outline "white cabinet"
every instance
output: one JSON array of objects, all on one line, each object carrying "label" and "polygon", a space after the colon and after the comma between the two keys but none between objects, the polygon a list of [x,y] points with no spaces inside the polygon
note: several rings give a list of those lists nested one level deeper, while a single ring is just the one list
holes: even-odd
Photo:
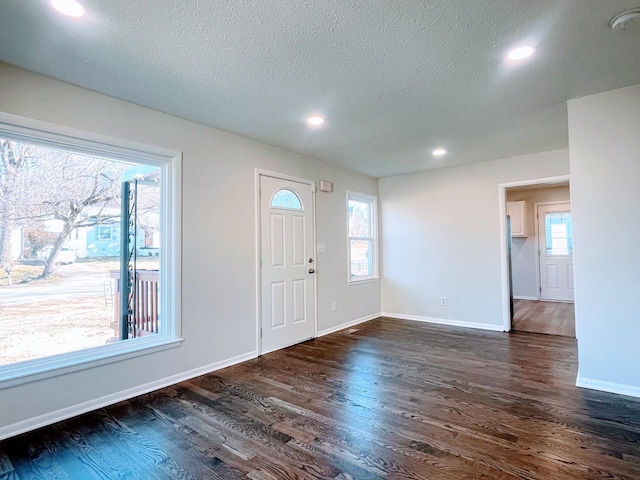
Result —
[{"label": "white cabinet", "polygon": [[514,201],[512,202],[507,202],[507,215],[509,215],[511,220],[511,237],[527,237],[526,206],[526,201]]}]

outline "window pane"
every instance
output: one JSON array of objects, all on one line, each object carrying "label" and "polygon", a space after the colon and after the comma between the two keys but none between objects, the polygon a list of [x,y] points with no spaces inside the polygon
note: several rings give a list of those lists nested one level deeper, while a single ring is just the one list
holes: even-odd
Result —
[{"label": "window pane", "polygon": [[545,213],[546,254],[547,256],[559,255],[563,256],[572,255],[572,225],[570,212]]},{"label": "window pane", "polygon": [[[158,292],[160,217],[160,171],[158,167],[99,157],[0,138],[0,153],[15,160],[8,166],[0,166],[0,213],[0,227],[12,235],[0,235],[0,302],[2,309],[0,320],[0,365],[95,347],[123,339],[120,309],[121,296],[131,310],[125,338],[157,334],[159,325]],[[121,232],[123,203],[130,216],[125,232]],[[120,257],[123,241],[128,252],[123,262]],[[125,271],[125,281],[121,282],[121,268]],[[128,288],[129,295],[121,293]]]},{"label": "window pane", "polygon": [[352,200],[349,200],[349,237],[371,237],[370,216],[370,203]]},{"label": "window pane", "polygon": [[271,207],[291,209],[298,210],[302,210],[301,202],[299,198],[295,193],[290,190],[286,189],[282,189],[275,193],[272,199]]},{"label": "window pane", "polygon": [[111,227],[107,226],[103,226],[101,227],[97,227],[97,236],[99,240],[107,240],[111,239]]},{"label": "window pane", "polygon": [[350,257],[351,259],[350,272],[352,276],[364,276],[373,275],[372,250],[372,240],[351,240],[350,242]]}]

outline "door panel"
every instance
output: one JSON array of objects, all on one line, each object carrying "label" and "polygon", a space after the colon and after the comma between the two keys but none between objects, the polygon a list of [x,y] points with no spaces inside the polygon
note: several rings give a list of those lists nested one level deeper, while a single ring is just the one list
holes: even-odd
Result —
[{"label": "door panel", "polygon": [[546,275],[547,282],[546,287],[550,289],[558,289],[558,285],[557,264],[550,264],[552,265],[546,264],[547,272],[547,277]]},{"label": "door panel", "polygon": [[271,250],[270,263],[272,267],[284,267],[285,247],[285,241],[284,234],[285,230],[284,215],[271,215],[271,229],[270,233],[271,239]]},{"label": "door panel", "polygon": [[284,282],[271,282],[271,328],[283,327],[285,323],[285,286]]},{"label": "door panel", "polygon": [[539,205],[537,210],[538,220],[538,226],[540,286],[540,300],[574,301],[573,262],[573,245],[570,202],[550,205]]},{"label": "door panel", "polygon": [[306,279],[301,280],[295,280],[293,283],[293,322],[297,323],[306,321]]},{"label": "door panel", "polygon": [[305,266],[305,260],[304,256],[305,252],[305,218],[298,215],[292,215],[292,237],[293,265],[297,267],[301,266]]},{"label": "door panel", "polygon": [[312,338],[315,334],[315,266],[313,250],[313,196],[311,185],[267,176],[260,175],[260,214],[261,292],[261,353],[265,353]]}]

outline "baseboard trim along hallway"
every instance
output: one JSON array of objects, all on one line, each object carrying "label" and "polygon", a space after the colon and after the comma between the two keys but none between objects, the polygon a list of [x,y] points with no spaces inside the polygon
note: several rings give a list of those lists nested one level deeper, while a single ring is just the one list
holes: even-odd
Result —
[{"label": "baseboard trim along hallway", "polygon": [[420,316],[386,312],[382,312],[381,315],[385,317],[402,319],[435,324],[477,329],[495,331],[504,331],[503,325],[471,322],[457,320]]}]

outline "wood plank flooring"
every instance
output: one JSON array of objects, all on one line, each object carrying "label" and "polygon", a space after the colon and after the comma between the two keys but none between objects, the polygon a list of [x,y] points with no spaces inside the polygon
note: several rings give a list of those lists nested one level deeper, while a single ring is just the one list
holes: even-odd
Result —
[{"label": "wood plank flooring", "polygon": [[640,478],[640,400],[576,388],[576,340],[559,336],[479,331],[382,318],[280,351],[45,428],[0,442],[0,479],[289,479],[543,479]]},{"label": "wood plank flooring", "polygon": [[514,317],[512,321],[512,329],[514,330],[565,336],[575,338],[575,312],[573,303],[553,302],[524,300],[514,299]]}]

